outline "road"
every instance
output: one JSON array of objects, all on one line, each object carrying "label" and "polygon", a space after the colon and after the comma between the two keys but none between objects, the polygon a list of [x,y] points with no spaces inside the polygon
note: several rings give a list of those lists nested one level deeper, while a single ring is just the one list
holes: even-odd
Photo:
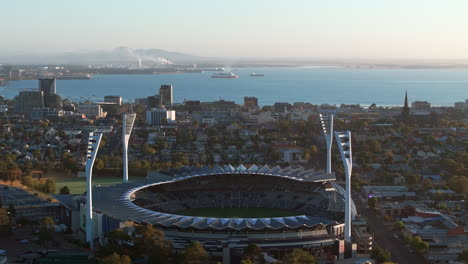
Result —
[{"label": "road", "polygon": [[393,236],[394,232],[389,229],[388,227],[383,225],[383,219],[376,216],[374,212],[366,209],[365,212],[360,212],[366,219],[370,230],[373,235],[374,241],[377,245],[389,251],[391,254],[393,261],[402,264],[408,264],[425,263],[425,261],[422,257],[412,253],[409,250],[405,245],[404,241]]},{"label": "road", "polygon": [[410,252],[408,247],[405,246],[405,241],[398,239],[393,236],[394,232],[388,227],[383,224],[383,218],[376,215],[376,213],[365,206],[361,204],[359,199],[353,199],[358,207],[358,212],[367,220],[367,224],[369,228],[374,240],[374,244],[389,251],[391,255],[393,261],[402,264],[411,264],[426,263],[425,259],[418,255],[414,254]]}]

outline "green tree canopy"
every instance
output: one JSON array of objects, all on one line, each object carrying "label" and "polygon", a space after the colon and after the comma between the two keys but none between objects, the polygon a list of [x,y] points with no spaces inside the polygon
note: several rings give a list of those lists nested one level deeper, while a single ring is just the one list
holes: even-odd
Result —
[{"label": "green tree canopy", "polygon": [[119,255],[116,253],[114,253],[110,255],[102,258],[99,261],[99,263],[104,264],[130,264],[132,263],[130,257],[126,255]]},{"label": "green tree canopy", "polygon": [[186,247],[184,255],[184,263],[191,264],[196,264],[207,263],[208,259],[208,255],[206,251],[200,243],[195,241],[193,241]]},{"label": "green tree canopy", "polygon": [[53,240],[55,228],[55,224],[53,219],[50,217],[46,217],[41,220],[40,225],[38,237],[40,243],[47,249],[48,247],[48,243]]},{"label": "green tree canopy", "polygon": [[289,264],[316,264],[316,259],[311,255],[307,252],[301,249],[294,249],[291,253],[287,258],[286,263]]},{"label": "green tree canopy", "polygon": [[255,263],[264,263],[264,257],[262,253],[263,252],[261,248],[255,244],[249,244],[244,250],[243,256],[242,259],[245,260],[249,260]]},{"label": "green tree canopy", "polygon": [[60,188],[59,193],[62,194],[70,194],[70,188],[69,190],[68,186],[64,186]]},{"label": "green tree canopy", "polygon": [[396,221],[395,223],[394,221],[393,228],[395,230],[401,230],[405,228],[405,224],[401,221]]}]

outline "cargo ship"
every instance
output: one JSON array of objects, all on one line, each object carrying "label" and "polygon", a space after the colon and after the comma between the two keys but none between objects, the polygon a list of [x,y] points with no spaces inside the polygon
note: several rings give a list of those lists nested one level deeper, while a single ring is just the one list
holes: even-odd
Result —
[{"label": "cargo ship", "polygon": [[226,78],[231,79],[235,78],[234,79],[238,78],[238,75],[237,75],[233,73],[229,72],[230,73],[214,73],[212,76],[211,74],[211,78]]},{"label": "cargo ship", "polygon": [[86,79],[88,80],[92,78],[93,77],[89,74],[84,74],[86,75],[66,75],[56,76],[56,79],[59,80],[69,80],[82,79]]},{"label": "cargo ship", "polygon": [[253,72],[250,74],[250,76],[255,77],[260,76],[264,76],[264,74],[260,74]]}]

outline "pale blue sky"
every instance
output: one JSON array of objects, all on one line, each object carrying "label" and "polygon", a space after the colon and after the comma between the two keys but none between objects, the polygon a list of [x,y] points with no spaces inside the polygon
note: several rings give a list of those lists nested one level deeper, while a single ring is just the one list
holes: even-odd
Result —
[{"label": "pale blue sky", "polygon": [[137,0],[133,1],[113,0],[82,0],[78,1],[54,0],[1,0],[0,31],[0,53],[58,52],[82,50],[107,50],[120,46],[136,48],[158,48],[204,56],[229,57],[289,57],[334,58],[468,59],[468,0],[263,0],[239,0],[235,1],[209,0]]}]

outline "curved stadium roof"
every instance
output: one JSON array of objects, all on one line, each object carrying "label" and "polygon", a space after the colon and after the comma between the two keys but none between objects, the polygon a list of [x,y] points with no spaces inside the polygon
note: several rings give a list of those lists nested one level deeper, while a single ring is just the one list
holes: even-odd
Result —
[{"label": "curved stadium roof", "polygon": [[[301,215],[286,217],[262,218],[217,218],[207,217],[185,216],[153,211],[141,207],[133,203],[131,199],[132,194],[142,189],[152,186],[171,183],[194,177],[201,177],[211,175],[236,174],[255,174],[286,178],[299,181],[320,182],[331,181],[341,195],[343,189],[338,185],[334,183],[335,177],[334,173],[327,174],[313,170],[306,170],[301,166],[282,168],[278,166],[273,167],[252,165],[248,168],[243,165],[236,167],[229,165],[222,167],[217,165],[213,168],[207,167],[198,168],[188,167],[184,167],[178,170],[173,170],[157,173],[161,176],[165,176],[168,180],[163,181],[149,182],[149,180],[121,184],[109,187],[95,187],[93,202],[95,210],[103,212],[107,215],[120,220],[125,221],[129,220],[140,223],[144,223],[173,228],[182,228],[228,230],[241,230],[245,229],[262,230],[272,230],[290,228],[313,227],[319,225],[329,225],[337,221],[323,218]],[[355,213],[354,202],[353,204],[353,210]]]}]

